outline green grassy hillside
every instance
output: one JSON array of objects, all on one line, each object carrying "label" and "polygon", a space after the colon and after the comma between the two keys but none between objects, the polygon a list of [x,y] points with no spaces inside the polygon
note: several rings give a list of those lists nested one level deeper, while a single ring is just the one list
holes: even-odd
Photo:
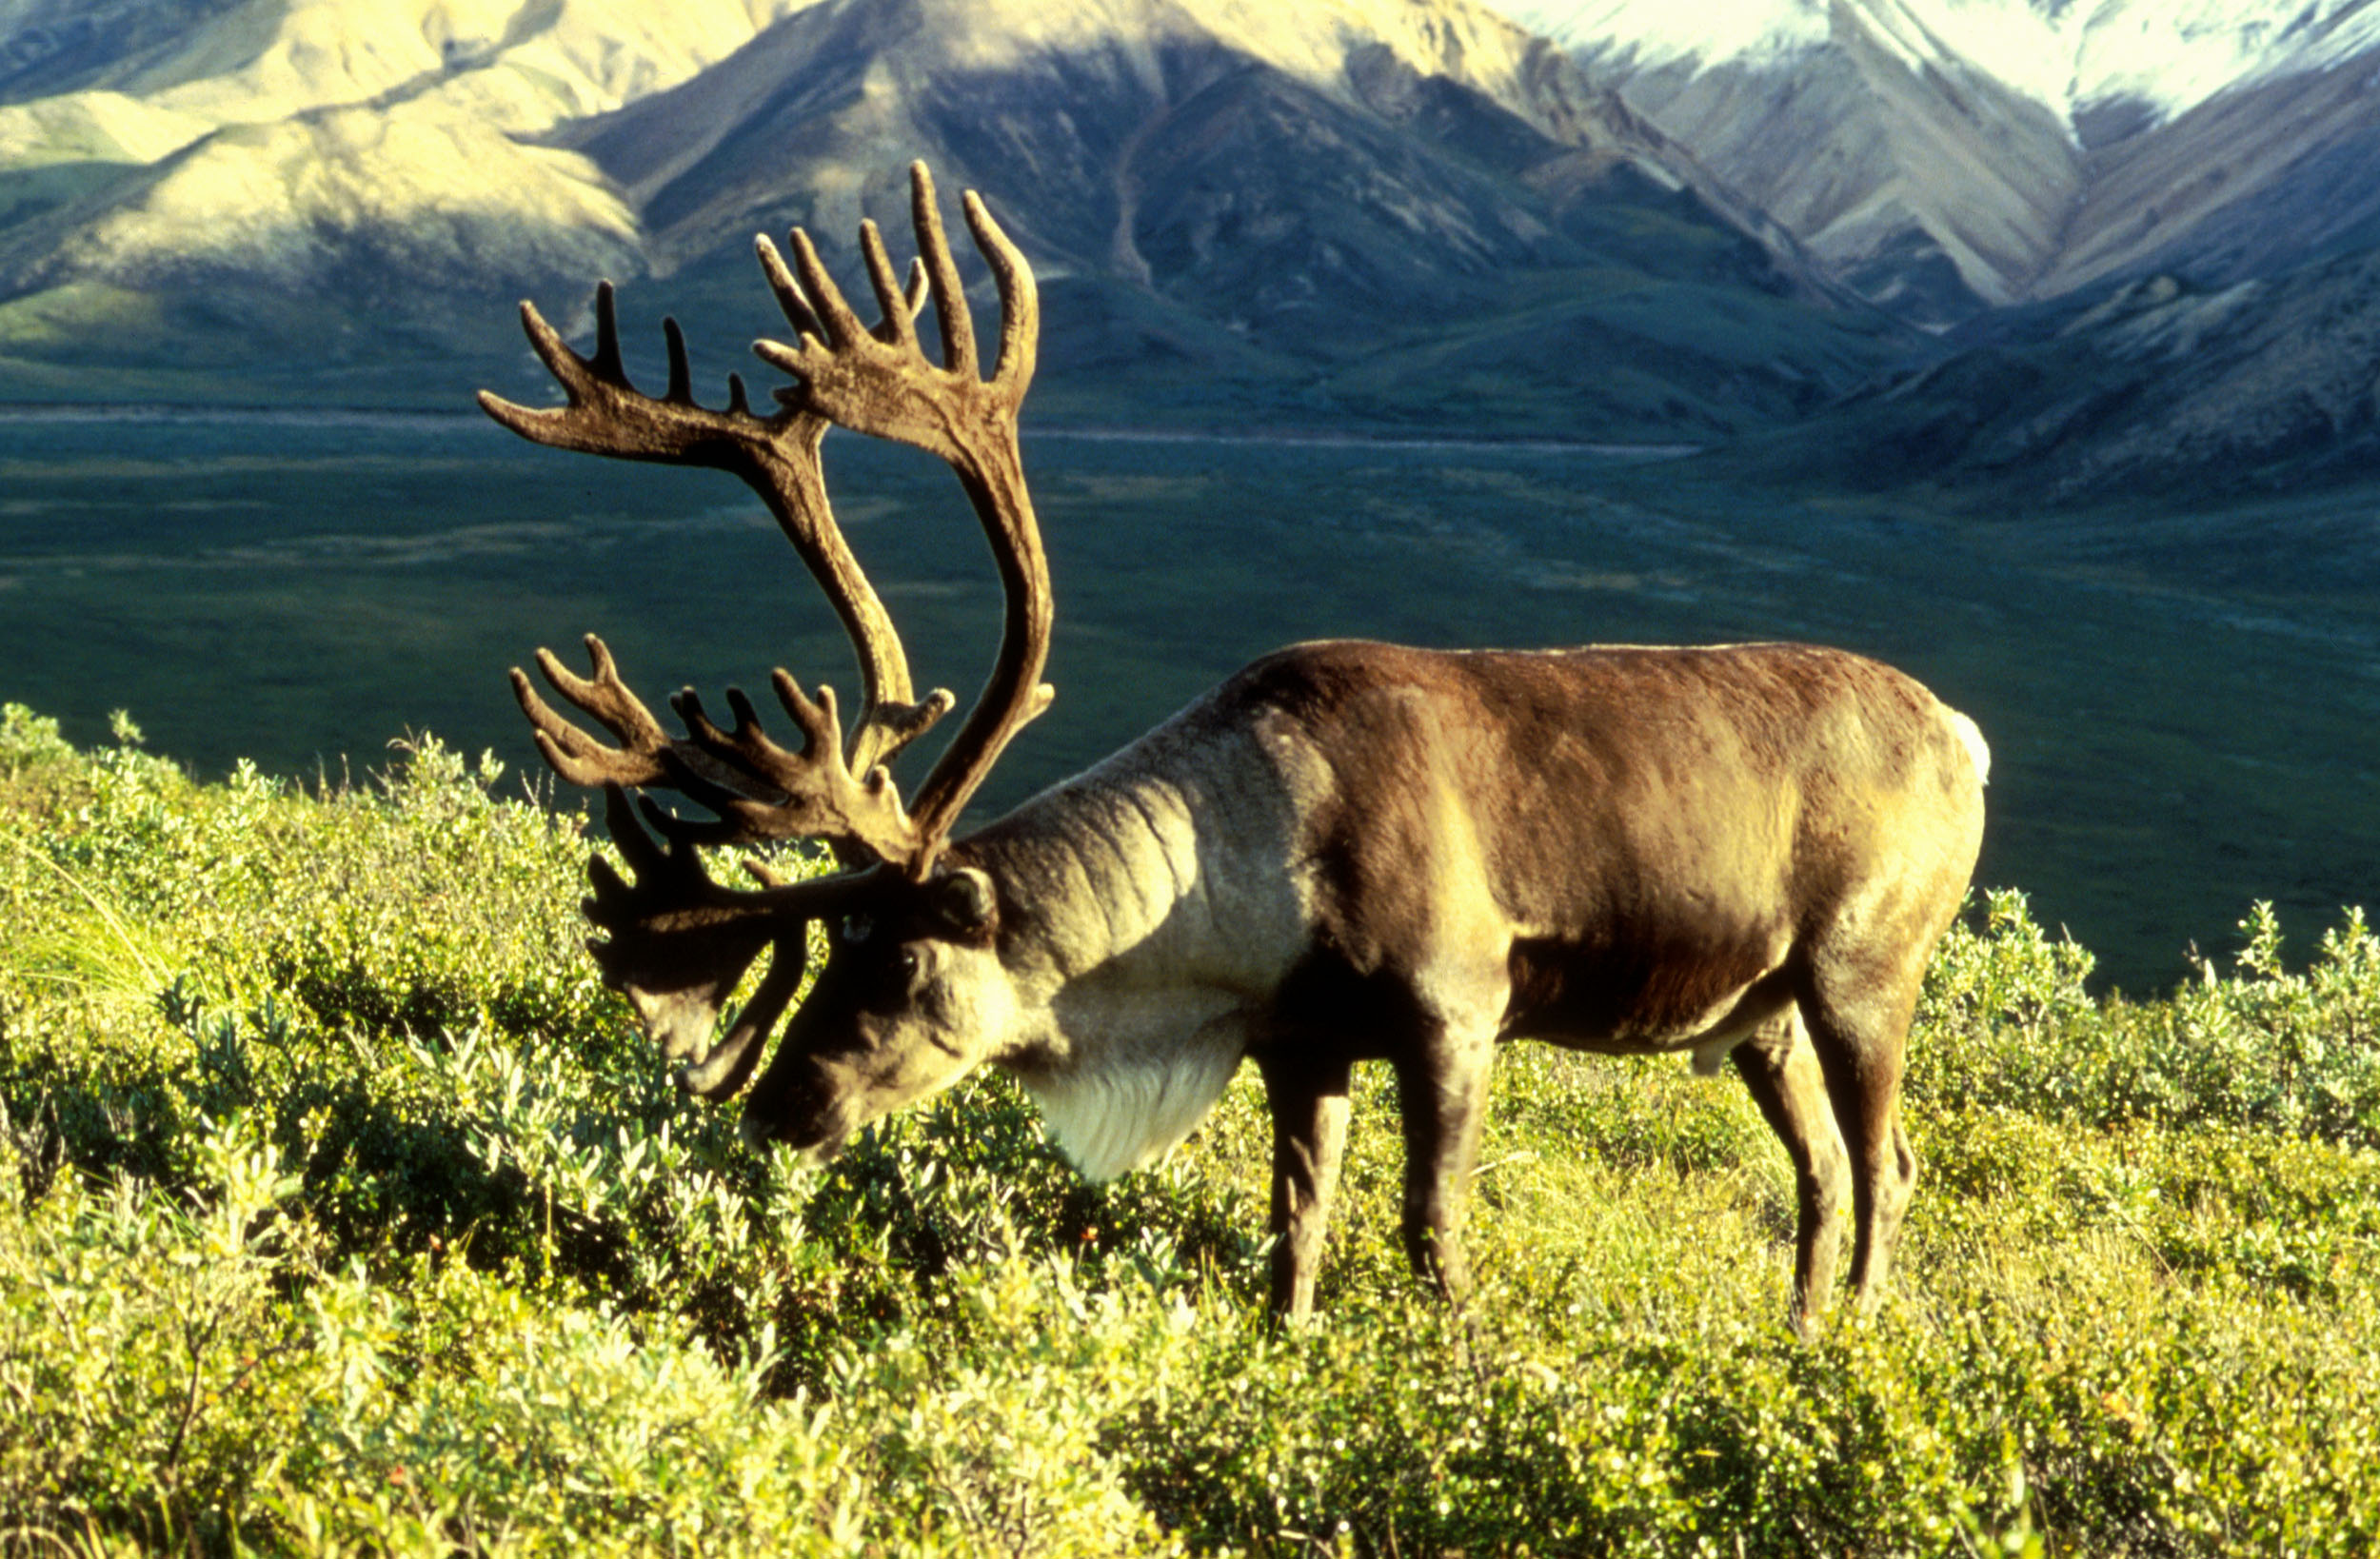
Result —
[{"label": "green grassy hillside", "polygon": [[1264,1119],[1248,1083],[1162,1168],[1089,1189],[1054,1156],[1019,1095],[986,1080],[866,1135],[828,1173],[803,1180],[736,1143],[733,1114],[682,1101],[579,948],[580,821],[497,797],[517,786],[426,741],[372,782],[305,792],[245,771],[203,786],[125,740],[84,754],[14,707],[0,721],[0,1552],[487,1553],[2367,1554],[2380,1530],[2380,938],[2352,918],[2288,969],[2269,918],[2251,912],[2238,954],[2158,1002],[2100,1004],[2082,992],[2089,955],[2041,934],[2016,894],[1993,895],[1940,953],[1913,1047],[1911,1133],[1926,1165],[1886,1313],[1798,1344],[1784,1327],[1793,1194],[1785,1158],[1734,1083],[1519,1045],[1505,1057],[1474,1215],[1481,1293],[1460,1316],[1420,1298],[1394,1249],[1397,1149],[1387,1088],[1367,1078],[1317,1325],[1277,1336],[1261,1316]]}]

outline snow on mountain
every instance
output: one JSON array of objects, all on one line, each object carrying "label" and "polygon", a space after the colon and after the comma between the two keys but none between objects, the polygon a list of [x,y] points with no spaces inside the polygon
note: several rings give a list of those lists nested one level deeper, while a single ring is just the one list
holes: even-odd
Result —
[{"label": "snow on mountain", "polygon": [[2083,24],[2068,30],[2074,43],[2073,103],[2079,109],[2113,100],[2146,106],[2159,122],[2172,121],[2225,90],[2285,76],[2327,69],[2380,47],[2380,7],[2370,0],[2105,0],[2097,6],[2076,8]]},{"label": "snow on mountain", "polygon": [[[1161,76],[1157,55],[1173,47],[1214,49],[1354,101],[1353,72],[1376,75],[1382,64],[1463,84],[1570,147],[1594,143],[1603,123],[1591,105],[1571,100],[1541,42],[1474,0],[1317,0],[1293,7],[1249,0],[13,0],[0,4],[0,297],[78,281],[144,286],[225,266],[293,280],[321,276],[345,246],[459,260],[485,245],[490,272],[529,256],[633,271],[643,205],[665,185],[686,193],[719,174],[704,157],[795,77],[819,77],[814,51],[867,62],[859,89],[891,140],[914,120],[927,82],[1008,79],[1060,94],[1113,63],[1144,86]],[[718,69],[717,79],[608,140],[610,167],[581,154],[591,126]],[[820,24],[772,49],[751,46],[810,10]],[[743,223],[736,200],[712,194],[724,222]],[[809,104],[801,114],[850,120],[838,105]],[[695,224],[692,243],[712,244],[719,229]],[[665,265],[685,253],[673,239],[657,253]],[[518,231],[500,236],[489,223],[501,211]],[[467,235],[421,247],[421,235]]]},{"label": "snow on mountain", "polygon": [[1678,62],[1785,61],[1829,39],[1829,0],[1711,0],[1699,5],[1681,5],[1673,0],[1504,0],[1500,8],[1523,26],[1569,49],[1607,57],[1615,63],[1648,69]]},{"label": "snow on mountain", "polygon": [[215,128],[205,119],[161,108],[113,90],[92,90],[0,107],[0,169],[21,170],[77,162],[152,164],[192,143]]},{"label": "snow on mountain", "polygon": [[1308,401],[1441,414],[1445,384],[1465,385],[1461,413],[1479,424],[1590,409],[1599,425],[1685,437],[1788,413],[1848,386],[1894,348],[1896,332],[1866,312],[1810,306],[1841,295],[1699,168],[1586,78],[1564,54],[1474,0],[1319,0],[1295,7],[1238,0],[827,0],[682,87],[570,128],[552,143],[588,155],[640,210],[650,283],[685,319],[732,319],[751,300],[749,234],[804,226],[836,261],[863,215],[902,226],[904,162],[922,156],[944,185],[985,188],[1055,299],[1050,361],[1220,402],[1332,376]]},{"label": "snow on mountain", "polygon": [[536,79],[544,89],[533,100],[563,106],[571,117],[596,112],[684,79],[740,47],[758,31],[812,0],[0,0],[0,102],[25,102],[92,90],[113,91],[219,125],[272,121],[318,109],[362,106],[418,95],[472,73],[493,71]]},{"label": "snow on mountain", "polygon": [[[1474,0],[1314,0],[1295,7],[1223,0],[830,0],[684,87],[570,128],[555,143],[589,152],[646,215],[653,257],[662,270],[797,216],[823,235],[844,233],[861,216],[863,192],[900,187],[899,167],[924,153],[952,179],[974,179],[992,188],[1026,177],[1044,184],[1042,207],[1101,206],[1099,244],[1044,232],[1047,250],[1112,251],[1126,271],[1137,267],[1129,233],[1117,226],[1138,207],[1129,164],[1150,137],[1175,133],[1195,96],[1253,69],[1358,113],[1381,108],[1393,78],[1465,90],[1541,137],[1539,156],[1576,150],[1598,168],[1643,158],[1654,180],[1674,188],[1695,182],[1698,168],[1652,167],[1666,148],[1592,93],[1575,68],[1528,33]],[[1380,187],[1375,198],[1392,206],[1413,192]],[[1417,227],[1435,224],[1436,213],[1411,213]]]},{"label": "snow on mountain", "polygon": [[862,214],[898,219],[907,160],[924,156],[948,187],[988,189],[1063,307],[1047,362],[1202,395],[1215,405],[1367,405],[1398,417],[1441,415],[1442,385],[1458,376],[1473,418],[1588,416],[1647,437],[1700,437],[1791,414],[1858,383],[1905,340],[1890,322],[1852,309],[1782,234],[1553,47],[1478,0],[0,0],[0,356],[92,365],[266,365],[290,385],[335,374],[361,385],[380,362],[452,366],[469,355],[547,385],[510,328],[509,300],[529,294],[565,322],[599,275],[635,285],[634,306],[684,313],[706,365],[740,357],[768,301],[751,279],[750,234],[807,224],[837,260]]},{"label": "snow on mountain", "polygon": [[2322,255],[2364,229],[2380,207],[2380,0],[1731,0],[1695,9],[1659,0],[1510,0],[1511,13],[1563,42],[1587,71],[1796,237],[1839,277],[1901,318],[1936,326],[2153,265],[2184,266],[2212,282]]},{"label": "snow on mountain", "polygon": [[[393,351],[422,365],[500,352],[544,388],[489,293],[571,306],[597,274],[639,283],[638,306],[686,308],[706,364],[740,352],[753,326],[748,234],[804,222],[829,240],[900,209],[902,163],[923,154],[950,183],[990,188],[1063,306],[1049,361],[1232,407],[1296,404],[1438,418],[1454,385],[1469,415],[1521,426],[1542,418],[1699,439],[1803,415],[1907,350],[1913,323],[2047,364],[2041,383],[2104,360],[2106,402],[2135,395],[2155,416],[2048,416],[2008,395],[2010,418],[2155,455],[2169,427],[2200,428],[2239,397],[2265,449],[2354,419],[2368,255],[2380,251],[2380,0],[0,0],[0,355],[71,365],[167,364],[192,376],[265,362],[368,387]],[[2212,321],[2198,298],[2237,301],[2189,354],[2224,369],[2193,379],[2098,330],[2047,345],[2021,333],[2029,304],[2139,290],[2161,273],[2179,290],[2143,321]],[[1887,409],[1957,423],[1977,372],[1925,381]]]},{"label": "snow on mountain", "polygon": [[2156,122],[2170,121],[2229,88],[2279,75],[2325,69],[2380,46],[2380,7],[2371,0],[1713,0],[1695,6],[1672,0],[1507,0],[1502,9],[1522,25],[1609,67],[1644,70],[1685,62],[1697,70],[1728,66],[1792,70],[1805,56],[1856,28],[1892,47],[1913,70],[1955,61],[2067,115],[2115,100],[2136,106]]}]

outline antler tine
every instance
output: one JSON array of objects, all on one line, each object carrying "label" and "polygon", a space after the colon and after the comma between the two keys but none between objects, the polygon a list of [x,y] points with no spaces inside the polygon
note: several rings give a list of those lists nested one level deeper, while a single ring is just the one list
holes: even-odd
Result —
[{"label": "antler tine", "polygon": [[730,1098],[747,1083],[765,1049],[764,1041],[776,1029],[808,972],[807,951],[798,932],[771,942],[769,967],[727,1035],[701,1057],[694,1058],[677,1079],[683,1092],[713,1101]]},{"label": "antler tine", "polygon": [[753,413],[743,396],[732,394],[728,410],[713,412],[695,404],[684,337],[673,319],[663,322],[669,364],[669,389],[659,399],[638,392],[625,373],[619,338],[615,291],[608,281],[598,284],[595,302],[597,343],[592,358],[580,357],[528,300],[520,305],[524,328],[534,352],[565,391],[564,407],[527,408],[483,390],[476,399],[487,415],[519,435],[553,447],[643,461],[698,464],[744,472],[753,464],[752,450],[818,433],[815,420],[783,412],[764,418]]},{"label": "antler tine", "polygon": [[1038,287],[1027,261],[993,218],[978,192],[963,192],[963,209],[972,233],[993,277],[1002,306],[1002,327],[993,379],[1020,404],[1033,378],[1038,359],[1039,306]]},{"label": "antler tine", "polygon": [[619,748],[606,748],[546,705],[519,667],[509,672],[514,693],[549,764],[568,781],[585,786],[614,784],[637,786],[659,781],[665,774],[661,756],[670,741],[649,712],[620,679],[609,650],[597,636],[585,637],[594,674],[592,680],[577,677],[542,646],[535,652],[538,668],[558,693],[604,725],[622,742]]},{"label": "antler tine", "polygon": [[806,336],[823,339],[824,326],[775,243],[765,233],[755,236],[755,251],[768,284],[797,339]]},{"label": "antler tine", "polygon": [[922,160],[911,165],[913,227],[929,278],[941,331],[944,370],[973,380],[980,372],[972,318],[965,300],[963,285],[946,240],[931,176]]},{"label": "antler tine", "polygon": [[598,282],[595,303],[597,332],[597,350],[589,365],[594,376],[607,384],[625,387],[627,384],[618,333],[615,286],[608,279]]},{"label": "antler tine", "polygon": [[[947,689],[936,688],[917,703],[902,705],[873,704],[864,712],[849,742],[849,765],[852,772],[868,776],[945,717],[956,705],[955,696]],[[781,701],[799,693],[782,668],[774,673]],[[831,689],[822,686],[821,695],[831,694]]]},{"label": "antler tine", "polygon": [[[729,1097],[749,1078],[765,1038],[781,1019],[806,969],[805,930],[811,920],[835,913],[866,888],[871,873],[863,872],[785,884],[764,867],[753,871],[766,885],[758,890],[730,889],[709,878],[693,847],[679,839],[657,843],[619,785],[605,787],[605,818],[628,877],[597,854],[588,863],[592,893],[582,908],[603,937],[587,943],[607,982],[624,993],[666,1057],[687,1062],[678,1080],[685,1091],[712,1098]],[[729,1035],[711,1044],[719,1014],[747,969],[765,951],[772,961]]]},{"label": "antler tine", "polygon": [[[796,336],[823,340],[827,336],[826,325],[804,293],[804,286],[773,241],[764,234],[756,236],[754,248],[781,309]],[[915,341],[914,319],[927,302],[928,285],[923,261],[913,259],[905,287],[890,285],[888,256],[883,277],[872,273],[883,316],[869,334],[888,344]],[[883,246],[872,222],[863,222],[863,245],[874,242],[881,255]],[[798,229],[788,237],[798,249],[808,240]],[[818,276],[828,289],[834,286],[821,266]]]},{"label": "antler tine", "polygon": [[[693,404],[690,365],[683,331],[674,316],[664,316],[663,325],[668,365],[668,385],[663,399],[674,405],[689,405]],[[730,374],[731,402],[730,415],[740,410],[748,415],[748,408],[744,404],[740,382]]]},{"label": "antler tine", "polygon": [[[916,340],[914,318],[915,311],[898,280],[879,229],[872,220],[863,220],[860,232],[863,255],[890,335],[880,326],[879,338],[896,346],[914,346]],[[924,275],[922,265],[913,262],[912,274],[913,284]]]},{"label": "antler tine", "polygon": [[[671,740],[619,676],[610,652],[599,638],[588,634],[586,642],[594,674],[591,680],[578,677],[543,647],[536,652],[540,670],[560,694],[610,731],[622,745],[606,747],[546,705],[518,667],[510,672],[515,697],[533,725],[532,738],[545,760],[565,780],[580,785],[662,786],[676,789],[702,805],[721,813],[765,786]],[[700,828],[664,814],[657,825],[673,836]]]},{"label": "antler tine", "polygon": [[478,392],[475,400],[488,416],[516,434],[551,446],[570,448],[588,447],[575,443],[568,436],[574,413],[587,399],[586,383],[591,377],[586,362],[570,349],[529,300],[524,300],[519,306],[524,330],[535,354],[564,389],[569,405],[562,408],[533,408],[511,403],[485,389]]},{"label": "antler tine", "polygon": [[796,227],[789,234],[794,263],[803,289],[822,329],[804,334],[804,340],[822,340],[832,348],[847,347],[864,333],[857,316],[826,270],[805,230]]},{"label": "antler tine", "polygon": [[[906,861],[916,852],[919,838],[883,764],[865,766],[846,761],[837,703],[832,688],[823,687],[814,701],[782,669],[773,676],[779,698],[804,737],[800,754],[779,745],[763,731],[750,701],[737,688],[727,692],[734,726],[724,730],[709,719],[698,696],[689,690],[674,696],[671,701],[698,748],[738,773],[755,776],[777,793],[767,799],[729,799],[720,809],[724,822],[740,826],[746,838],[819,837],[883,860]],[[946,693],[938,708],[933,701],[907,711],[909,718],[930,723],[948,703]],[[874,730],[863,718],[862,730]]]}]

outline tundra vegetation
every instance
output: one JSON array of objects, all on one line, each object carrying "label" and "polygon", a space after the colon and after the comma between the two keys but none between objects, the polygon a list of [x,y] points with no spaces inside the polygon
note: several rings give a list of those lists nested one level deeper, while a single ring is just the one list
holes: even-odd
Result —
[{"label": "tundra vegetation", "polygon": [[113,745],[77,752],[40,716],[10,707],[0,740],[0,1551],[1636,1554],[2368,1553],[2380,1542],[2380,938],[2354,914],[2290,962],[2265,912],[2158,1001],[2093,997],[2089,954],[2034,925],[2017,893],[1983,895],[1937,953],[1911,1047],[1907,1129],[1926,1167],[1884,1311],[1797,1341],[1779,1318],[1792,1279],[1793,1173],[1744,1091],[1665,1063],[1514,1046],[1498,1068],[1471,1235],[1478,1287],[1458,1313],[1410,1283],[1397,1235],[1398,1141],[1384,1077],[1363,1076],[1320,1320],[1298,1330],[1268,1325],[1262,1226],[1270,1130],[1252,1076],[1161,1166],[1090,1187],[1043,1140],[1029,1101],[992,1076],[872,1128],[814,1176],[740,1144],[732,1113],[683,1095],[578,943],[587,823],[424,737],[367,780],[299,786],[245,768],[208,784],[145,752],[128,720]]}]

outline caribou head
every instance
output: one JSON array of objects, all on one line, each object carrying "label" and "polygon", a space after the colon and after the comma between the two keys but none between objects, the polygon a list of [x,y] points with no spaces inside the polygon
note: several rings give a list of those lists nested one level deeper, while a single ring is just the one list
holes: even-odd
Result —
[{"label": "caribou head", "polygon": [[[808,924],[826,920],[834,951],[776,1064],[753,1087],[746,1132],[824,1153],[863,1123],[950,1083],[984,1058],[1007,983],[988,975],[998,902],[984,873],[942,863],[953,823],[1013,734],[1047,707],[1053,690],[1040,681],[1052,623],[1047,568],[1017,447],[1017,412],[1034,370],[1039,307],[1030,269],[975,194],[965,195],[964,213],[1002,296],[1003,326],[991,376],[980,376],[974,328],[927,170],[912,168],[913,214],[922,250],[903,286],[872,222],[860,235],[881,317],[864,327],[800,229],[791,234],[792,261],[764,237],[757,253],[795,340],[758,344],[759,356],[796,377],[769,414],[755,412],[737,375],[723,411],[697,405],[682,331],[664,320],[670,385],[659,399],[637,392],[623,368],[611,286],[598,287],[596,354],[583,359],[525,302],[527,338],[567,396],[563,407],[534,410],[482,393],[487,414],[522,436],[564,449],[729,469],[756,489],[828,596],[859,653],[863,701],[848,738],[831,687],[809,692],[781,668],[772,688],[801,744],[780,745],[741,690],[726,693],[730,723],[718,725],[690,689],[671,697],[685,734],[672,738],[625,684],[602,640],[588,636],[591,676],[578,676],[543,649],[537,665],[555,691],[611,735],[609,745],[554,711],[518,668],[512,683],[543,756],[568,781],[607,789],[606,819],[633,879],[596,858],[586,914],[606,937],[590,947],[692,1092],[717,1099],[743,1090],[804,976]],[[909,803],[886,764],[955,706],[945,689],[917,699],[897,630],[834,523],[819,462],[823,434],[835,424],[926,448],[950,464],[983,523],[1008,594],[1001,650],[982,695]],[[730,888],[708,876],[697,848],[800,839],[825,842],[845,869],[823,878]],[[770,963],[729,1033],[712,1042],[723,1004],[763,955]],[[927,360],[914,322],[930,297],[939,322],[942,366]],[[628,791],[672,790],[711,814],[692,819]]]}]

